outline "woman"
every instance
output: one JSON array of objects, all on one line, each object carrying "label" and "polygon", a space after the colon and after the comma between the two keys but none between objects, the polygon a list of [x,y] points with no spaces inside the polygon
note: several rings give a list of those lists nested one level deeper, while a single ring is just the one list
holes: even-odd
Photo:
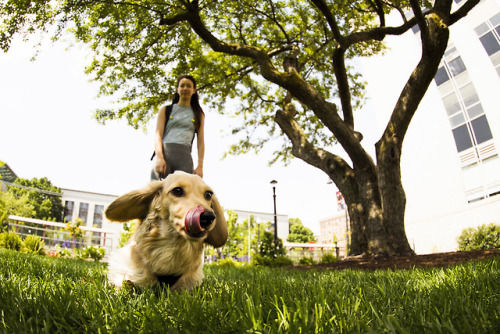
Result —
[{"label": "woman", "polygon": [[[172,106],[165,106],[160,109],[158,116],[154,142],[156,161],[151,174],[151,179],[154,180],[162,179],[177,170],[196,174],[203,178],[203,164],[205,148],[204,141],[204,113],[199,103],[199,97],[196,88],[196,80],[191,76],[185,75],[178,78],[176,92],[173,98]],[[191,154],[191,150],[194,139],[195,133],[197,138],[198,166],[193,170],[193,162]],[[167,119],[168,111],[171,107],[171,112]]]}]

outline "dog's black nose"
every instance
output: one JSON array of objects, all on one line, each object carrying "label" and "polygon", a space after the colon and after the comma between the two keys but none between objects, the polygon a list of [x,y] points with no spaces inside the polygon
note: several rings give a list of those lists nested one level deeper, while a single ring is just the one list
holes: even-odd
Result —
[{"label": "dog's black nose", "polygon": [[209,227],[212,223],[216,217],[214,213],[211,211],[204,211],[200,216],[200,226],[205,229]]}]

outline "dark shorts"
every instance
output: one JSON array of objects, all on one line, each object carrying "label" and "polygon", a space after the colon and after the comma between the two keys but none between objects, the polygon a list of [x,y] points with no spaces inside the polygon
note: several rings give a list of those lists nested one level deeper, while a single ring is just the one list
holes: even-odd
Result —
[{"label": "dark shorts", "polygon": [[169,143],[168,144],[164,143],[163,146],[163,152],[166,162],[167,170],[165,175],[160,175],[155,171],[156,159],[151,172],[151,180],[158,180],[166,178],[170,174],[178,170],[186,172],[192,174],[194,169],[193,168],[193,162],[191,154],[191,147],[186,145],[181,144]]}]

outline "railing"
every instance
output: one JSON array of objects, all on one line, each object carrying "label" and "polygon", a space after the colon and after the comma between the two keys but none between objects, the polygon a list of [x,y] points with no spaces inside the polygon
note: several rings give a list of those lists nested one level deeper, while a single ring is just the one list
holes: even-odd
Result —
[{"label": "railing", "polygon": [[43,240],[45,245],[49,249],[53,249],[57,245],[66,248],[78,248],[91,245],[104,248],[107,256],[113,249],[113,242],[114,232],[100,228],[80,226],[83,233],[81,240],[77,240],[71,237],[69,232],[66,229],[66,224],[16,216],[11,214],[9,217],[8,229],[14,231],[24,239],[27,235],[37,235]]},{"label": "railing", "polygon": [[284,242],[283,246],[287,251],[288,256],[295,262],[298,262],[299,259],[303,257],[308,256],[312,257],[315,261],[319,262],[321,259],[324,253],[332,253],[339,259],[345,258],[345,251],[344,247],[340,247],[335,244],[328,244],[306,243],[296,243]]}]

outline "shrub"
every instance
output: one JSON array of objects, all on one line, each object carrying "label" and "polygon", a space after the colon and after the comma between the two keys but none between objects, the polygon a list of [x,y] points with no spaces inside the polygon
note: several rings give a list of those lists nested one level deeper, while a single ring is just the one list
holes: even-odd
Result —
[{"label": "shrub", "polygon": [[321,263],[333,263],[338,261],[338,258],[332,253],[324,253],[321,259]]},{"label": "shrub", "polygon": [[258,251],[259,255],[267,257],[276,258],[280,256],[284,256],[286,254],[286,250],[284,249],[283,244],[281,239],[274,239],[274,235],[270,232],[264,231],[264,234],[260,243]]},{"label": "shrub", "polygon": [[105,254],[105,249],[100,247],[90,246],[89,246],[85,248],[85,249],[87,253],[87,258],[89,258],[95,261],[96,262],[100,261],[104,256]]},{"label": "shrub", "polygon": [[44,242],[39,236],[33,235],[29,235],[25,238],[24,243],[23,251],[26,253],[30,253],[34,254],[45,255]]},{"label": "shrub", "polygon": [[313,265],[317,263],[315,262],[313,258],[309,256],[305,256],[299,260],[299,264],[302,265]]},{"label": "shrub", "polygon": [[276,257],[276,258],[268,256],[264,256],[259,254],[255,254],[252,258],[251,263],[252,265],[257,266],[279,267],[293,265],[293,261],[289,258],[287,256],[281,255]]},{"label": "shrub", "polygon": [[60,245],[56,245],[55,248],[55,252],[54,254],[56,257],[69,258],[71,257],[71,251],[67,248],[62,248]]},{"label": "shrub", "polygon": [[242,266],[242,264],[235,260],[231,258],[226,258],[214,263],[214,265],[225,267],[231,267],[233,268]]},{"label": "shrub", "polygon": [[0,235],[0,247],[18,251],[20,250],[22,245],[22,241],[21,237],[14,232],[5,232],[1,234]]},{"label": "shrub", "polygon": [[488,225],[484,224],[475,228],[467,228],[462,231],[462,234],[458,238],[458,250],[461,251],[479,250],[496,249],[500,249],[500,225],[492,223]]},{"label": "shrub", "polygon": [[104,257],[105,253],[105,249],[103,248],[92,246],[88,246],[84,248],[79,248],[75,249],[74,253],[74,257],[77,259],[85,260],[87,259],[91,259],[95,261],[99,261]]},{"label": "shrub", "polygon": [[289,257],[282,255],[275,258],[271,261],[271,266],[273,267],[277,267],[288,266],[293,265],[293,262]]}]

